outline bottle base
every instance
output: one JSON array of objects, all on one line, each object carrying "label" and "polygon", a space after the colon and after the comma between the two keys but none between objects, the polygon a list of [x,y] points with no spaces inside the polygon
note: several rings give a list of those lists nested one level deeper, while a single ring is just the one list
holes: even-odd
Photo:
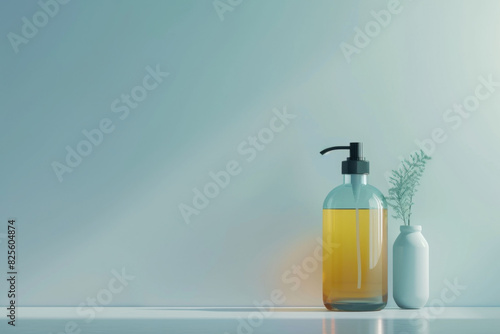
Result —
[{"label": "bottle base", "polygon": [[387,302],[385,301],[378,302],[374,302],[369,300],[364,300],[341,300],[329,303],[324,302],[325,307],[330,311],[351,312],[376,311],[382,310],[386,306]]}]

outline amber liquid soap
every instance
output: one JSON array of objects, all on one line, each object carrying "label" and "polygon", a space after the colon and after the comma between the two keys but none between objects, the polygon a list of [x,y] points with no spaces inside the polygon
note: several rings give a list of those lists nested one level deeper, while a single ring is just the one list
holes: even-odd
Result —
[{"label": "amber liquid soap", "polygon": [[323,209],[323,300],[326,307],[331,310],[340,311],[379,310],[386,306],[387,298],[387,209]]}]

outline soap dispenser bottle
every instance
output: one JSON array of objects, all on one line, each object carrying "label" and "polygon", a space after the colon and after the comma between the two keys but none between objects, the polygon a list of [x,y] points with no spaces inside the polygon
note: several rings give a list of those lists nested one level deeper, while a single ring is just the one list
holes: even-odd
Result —
[{"label": "soap dispenser bottle", "polygon": [[350,155],[342,164],[343,184],[333,189],[326,197],[323,207],[323,301],[326,308],[335,311],[374,311],[383,309],[387,302],[387,203],[382,193],[374,187],[368,184],[369,162],[363,158],[363,148],[362,143],[354,142],[347,146],[330,147],[320,152],[322,155],[333,150],[350,150]]}]

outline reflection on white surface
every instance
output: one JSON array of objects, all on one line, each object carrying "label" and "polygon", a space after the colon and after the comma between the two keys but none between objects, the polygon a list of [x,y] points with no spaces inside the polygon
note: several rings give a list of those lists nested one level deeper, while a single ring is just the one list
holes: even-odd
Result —
[{"label": "reflection on white surface", "polygon": [[354,319],[336,319],[333,318],[329,319],[323,319],[323,329],[322,334],[356,333],[376,334],[393,333],[386,329],[394,327],[392,325],[393,319],[388,319],[384,320],[380,318],[378,319],[362,319],[358,318]]},{"label": "reflection on white surface", "polygon": [[382,334],[384,333],[382,323],[382,319],[378,318],[380,319],[377,319],[376,330],[376,334]]},{"label": "reflection on white surface", "polygon": [[[422,318],[417,322],[413,321],[424,313],[414,310],[387,309],[377,312],[332,312],[319,308],[281,308],[271,312],[263,312],[255,308],[107,308],[94,319],[88,322],[84,319],[77,316],[75,308],[20,308],[19,317],[15,333],[64,333],[68,322],[73,321],[83,333],[118,333],[122,334],[133,333],[164,333],[243,334],[273,333],[280,334],[351,334],[355,333],[372,334],[387,334],[472,333],[476,334],[497,333],[500,326],[500,308],[448,308],[436,318]],[[244,320],[249,319],[258,312],[265,319],[252,327],[241,325]],[[6,331],[6,323],[1,323],[0,332]]]}]

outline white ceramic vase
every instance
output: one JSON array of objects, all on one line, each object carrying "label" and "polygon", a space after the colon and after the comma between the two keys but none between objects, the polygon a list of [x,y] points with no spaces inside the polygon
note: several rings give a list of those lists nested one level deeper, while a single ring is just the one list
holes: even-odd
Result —
[{"label": "white ceramic vase", "polygon": [[429,247],[427,242],[421,233],[422,227],[418,225],[412,226],[402,225],[400,228],[400,233],[393,245],[393,296],[396,303],[399,307],[406,309],[417,309],[425,306],[429,296]]}]

